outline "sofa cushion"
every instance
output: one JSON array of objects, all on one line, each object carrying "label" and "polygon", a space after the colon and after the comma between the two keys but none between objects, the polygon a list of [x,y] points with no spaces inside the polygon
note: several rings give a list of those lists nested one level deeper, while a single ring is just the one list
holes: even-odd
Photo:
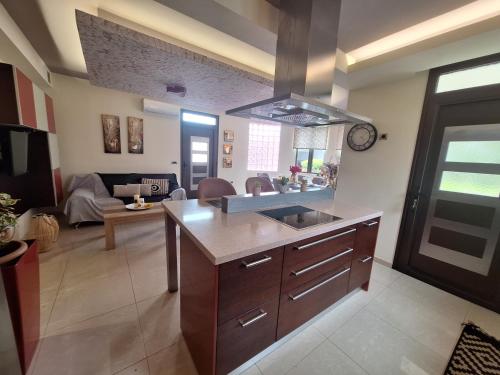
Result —
[{"label": "sofa cushion", "polygon": [[141,184],[142,178],[165,179],[169,179],[169,184],[168,193],[165,198],[170,196],[171,192],[179,188],[176,175],[175,173],[157,174],[151,174],[143,173],[145,174],[135,173],[96,173],[99,175],[103,182],[111,197],[113,194],[113,185]]},{"label": "sofa cushion", "polygon": [[168,179],[160,179],[142,178],[142,184],[150,184],[151,188],[151,195],[167,195],[168,193],[169,181]]},{"label": "sofa cushion", "polygon": [[119,198],[126,197],[134,197],[134,195],[140,195],[140,191],[141,185],[139,184],[129,184],[125,185],[114,185],[113,188],[113,197]]}]

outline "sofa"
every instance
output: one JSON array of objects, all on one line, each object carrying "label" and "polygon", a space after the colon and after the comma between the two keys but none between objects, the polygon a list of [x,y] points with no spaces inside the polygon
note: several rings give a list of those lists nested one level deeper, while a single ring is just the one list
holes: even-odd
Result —
[{"label": "sofa", "polygon": [[137,184],[141,183],[142,178],[169,179],[169,185],[168,193],[165,195],[155,195],[143,197],[146,202],[159,202],[163,200],[182,200],[186,199],[186,194],[184,189],[179,187],[177,180],[176,174],[172,173],[162,174],[120,173],[91,173],[93,174],[74,175],[68,188],[69,197],[65,205],[64,211],[70,225],[79,224],[83,222],[103,222],[103,208],[110,205],[125,204],[133,203],[133,197],[117,198],[113,198],[113,185]]}]

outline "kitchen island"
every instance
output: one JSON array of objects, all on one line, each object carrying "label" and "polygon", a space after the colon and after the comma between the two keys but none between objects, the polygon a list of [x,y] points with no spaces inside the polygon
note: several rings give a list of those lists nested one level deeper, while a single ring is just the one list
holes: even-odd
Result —
[{"label": "kitchen island", "polygon": [[379,223],[382,212],[348,205],[336,200],[314,201],[302,206],[338,217],[335,221],[298,230],[255,212],[246,212],[226,214],[209,203],[197,200],[163,202],[165,210],[169,291],[177,291],[176,225],[180,225],[180,269],[181,329],[199,374],[226,374],[309,320],[356,288],[368,288]]}]

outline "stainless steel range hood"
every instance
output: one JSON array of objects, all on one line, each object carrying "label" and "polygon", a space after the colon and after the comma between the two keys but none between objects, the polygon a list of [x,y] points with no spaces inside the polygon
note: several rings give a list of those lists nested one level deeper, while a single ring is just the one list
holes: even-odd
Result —
[{"label": "stainless steel range hood", "polygon": [[284,124],[304,127],[343,124],[371,123],[369,118],[354,114],[325,103],[316,98],[327,96],[331,97],[334,81],[337,44],[337,37],[341,4],[341,0],[271,0],[273,4],[279,5],[280,11],[278,34],[274,88],[274,94],[272,98],[229,110],[225,114],[241,117],[261,119],[278,122]]}]

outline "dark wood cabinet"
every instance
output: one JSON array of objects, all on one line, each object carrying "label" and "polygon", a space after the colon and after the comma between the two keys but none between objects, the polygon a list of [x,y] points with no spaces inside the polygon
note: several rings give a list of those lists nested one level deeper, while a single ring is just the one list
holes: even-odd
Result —
[{"label": "dark wood cabinet", "polygon": [[275,299],[279,295],[283,260],[283,248],[279,248],[264,252],[227,263],[221,265],[219,272],[219,303],[218,324],[220,325],[233,318],[245,313],[270,300]]},{"label": "dark wood cabinet", "polygon": [[271,345],[276,341],[276,331],[279,301],[277,295],[272,300],[224,323],[219,329],[217,339],[217,374],[226,374],[266,348]]},{"label": "dark wood cabinet", "polygon": [[359,287],[368,287],[379,223],[379,218],[357,224],[220,265],[212,265],[191,240],[181,229],[181,327],[199,373],[223,375],[236,368],[346,295],[349,291]]},{"label": "dark wood cabinet", "polygon": [[354,250],[352,261],[348,291],[351,291],[361,286],[363,289],[367,290],[372,268],[374,254],[380,219],[374,219],[358,224],[357,229],[357,233],[355,241]]},{"label": "dark wood cabinet", "polygon": [[280,299],[280,309],[277,333],[278,340],[292,331],[346,295],[349,279],[349,268],[350,264],[347,262],[340,268],[322,275],[314,280],[310,281],[287,293],[282,293]]}]

